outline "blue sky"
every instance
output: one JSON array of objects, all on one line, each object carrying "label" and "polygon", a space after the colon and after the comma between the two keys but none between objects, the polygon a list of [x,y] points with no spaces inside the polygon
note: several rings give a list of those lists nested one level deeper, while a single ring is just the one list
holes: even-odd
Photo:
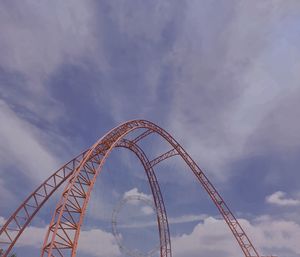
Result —
[{"label": "blue sky", "polygon": [[[147,119],[163,127],[178,140],[210,178],[244,226],[250,237],[262,254],[276,254],[283,257],[300,257],[300,220],[298,214],[300,207],[299,173],[300,159],[300,60],[300,4],[299,0],[237,1],[189,0],[157,1],[122,0],[118,1],[23,1],[5,0],[0,3],[0,220],[1,224],[17,206],[36,186],[61,165],[91,145],[106,132],[120,123],[130,119]],[[175,158],[158,166],[157,171],[167,208],[175,257],[193,256],[243,256],[210,200],[180,160]],[[109,159],[95,187],[80,240],[78,256],[122,256],[111,233],[110,219],[113,208],[126,192],[150,194],[141,166],[133,156],[124,150],[116,150]],[[38,255],[45,229],[59,195],[56,195],[40,213],[14,250],[21,256]],[[138,230],[124,231],[124,241],[133,247],[148,249],[157,241],[154,226],[144,227],[143,235],[150,237],[143,241],[136,234]],[[152,138],[143,144],[150,156],[156,156],[164,147],[157,138]],[[130,212],[124,214],[124,223],[130,225]],[[149,215],[147,223],[151,223],[155,216]]]}]

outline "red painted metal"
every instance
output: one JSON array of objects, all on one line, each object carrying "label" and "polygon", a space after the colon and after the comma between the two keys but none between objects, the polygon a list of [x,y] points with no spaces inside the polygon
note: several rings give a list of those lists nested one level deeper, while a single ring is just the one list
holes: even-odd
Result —
[{"label": "red painted metal", "polygon": [[[69,181],[56,208],[46,237],[41,256],[76,256],[76,251],[79,237],[80,229],[94,183],[103,166],[106,159],[114,148],[124,142],[123,138],[131,132],[138,129],[147,129],[135,139],[127,142],[130,150],[135,143],[136,143],[154,132],[158,134],[166,140],[176,151],[188,165],[210,197],[220,212],[246,257],[261,257],[253,245],[243,229],[218,192],[203,172],[187,153],[170,134],[158,126],[146,120],[134,120],[122,124],[109,132],[103,137],[87,151],[81,157],[80,162],[68,176]],[[35,214],[41,206],[37,201],[35,212],[24,216],[26,220],[25,224],[20,224],[17,218],[18,209],[28,212],[27,202],[25,201],[9,219],[1,230],[0,236],[5,235],[10,243],[10,249]],[[39,194],[34,194],[37,190],[26,200],[30,199],[35,200],[40,194],[43,198],[42,204],[49,198],[58,184],[55,184],[50,190],[45,182],[40,188],[49,193]],[[175,155],[175,151],[173,149],[149,162],[146,160],[146,171],[165,159]],[[14,223],[20,233],[16,238],[11,238],[8,225]],[[160,196],[154,195],[154,199]],[[160,202],[157,203],[163,203],[162,198]],[[57,179],[60,177],[56,177],[52,179]],[[6,252],[3,256],[7,256]]]},{"label": "red painted metal", "polygon": [[70,176],[76,168],[81,162],[85,155],[86,151],[85,151],[64,165],[46,180],[31,194],[27,198],[16,210],[5,223],[2,227],[0,231],[0,248],[2,248],[2,256],[0,253],[0,256],[6,257],[9,253],[16,242],[22,233],[31,221],[36,214],[44,204],[50,197]]},{"label": "red painted metal", "polygon": [[159,231],[160,245],[160,257],[172,257],[170,236],[167,215],[164,203],[159,184],[152,166],[151,163],[142,149],[138,145],[134,143],[136,140],[130,141],[131,140],[121,139],[116,145],[116,147],[123,147],[127,148],[133,152],[134,152],[141,162],[146,172],[153,197],[157,214],[157,222]]},{"label": "red painted metal", "polygon": [[176,149],[172,149],[164,153],[150,161],[150,165],[153,167],[162,161],[173,156],[178,155],[178,151],[177,153]]},{"label": "red painted metal", "polygon": [[[0,256],[6,257],[8,255],[18,239],[34,217],[49,198],[70,176],[75,170],[87,151],[87,150],[73,159],[63,166],[46,180],[22,203],[5,223],[0,230]],[[145,169],[147,175],[149,179],[149,184],[152,191],[159,195],[156,199],[162,199],[158,183],[154,172],[147,157],[140,147],[134,143],[142,139],[146,134],[149,135],[149,131],[147,131],[131,141],[123,139],[115,147],[124,147],[129,149],[137,155]],[[160,243],[162,256],[171,256],[170,238],[166,213],[163,201],[161,200],[155,202],[157,210],[158,220],[158,225],[160,233]],[[18,221],[20,218],[23,222]]]}]

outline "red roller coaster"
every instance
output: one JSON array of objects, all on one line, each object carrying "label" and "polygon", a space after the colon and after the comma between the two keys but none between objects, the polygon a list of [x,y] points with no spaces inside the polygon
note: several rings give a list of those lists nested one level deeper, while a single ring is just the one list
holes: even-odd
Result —
[{"label": "red roller coaster", "polygon": [[[15,244],[28,225],[44,204],[63,183],[67,182],[57,206],[54,211],[45,239],[41,252],[42,257],[46,256],[50,257],[55,256],[75,256],[79,238],[80,230],[92,190],[98,175],[101,171],[105,161],[115,147],[124,147],[134,152],[141,162],[145,170],[151,189],[157,214],[157,219],[160,242],[160,257],[172,257],[169,228],[166,211],[159,184],[156,177],[153,167],[162,161],[175,155],[179,155],[183,159],[210,197],[224,219],[245,256],[246,257],[261,257],[253,245],[238,221],[230,210],[221,196],[216,189],[203,172],[188,154],[170,134],[158,126],[146,120],[134,120],[123,123],[111,130],[90,148],[79,155],[64,165],[38,187],[16,210],[6,221],[0,231],[0,247],[2,249],[1,257],[7,257]],[[141,148],[138,143],[152,133],[156,133],[169,143],[172,149],[151,160],[149,160],[144,152]],[[133,139],[126,139],[133,131],[138,132],[138,136]]]}]

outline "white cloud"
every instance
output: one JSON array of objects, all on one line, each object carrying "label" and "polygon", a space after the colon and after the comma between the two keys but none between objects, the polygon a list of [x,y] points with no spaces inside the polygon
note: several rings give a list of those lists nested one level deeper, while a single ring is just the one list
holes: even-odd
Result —
[{"label": "white cloud", "polygon": [[263,216],[256,219],[253,224],[246,222],[243,224],[253,239],[254,243],[261,249],[262,249],[264,254],[269,253],[279,256],[292,256],[298,257],[300,254],[299,246],[300,234],[300,225],[293,221],[281,219],[273,219],[269,216]]},{"label": "white cloud", "polygon": [[[183,257],[188,256],[193,257],[200,256],[205,256],[214,257],[221,253],[223,257],[242,256],[242,253],[225,222],[222,220],[211,217],[207,217],[202,220],[204,221],[197,224],[191,233],[172,236],[172,248],[174,256]],[[243,227],[260,254],[265,255],[273,254],[278,256],[299,257],[300,253],[298,245],[300,238],[300,225],[292,221],[280,219],[274,219],[269,216],[262,216],[255,219],[251,223],[247,220],[243,219],[238,220]],[[101,229],[81,230],[78,249],[82,254],[89,254],[96,257],[113,256],[119,256],[121,255],[113,235]],[[16,247],[29,246],[37,248],[41,247],[47,228],[29,226],[20,238]],[[0,216],[0,224],[3,224],[4,218]]]},{"label": "white cloud", "polygon": [[[219,220],[208,216],[203,222],[196,225],[192,232],[188,234],[183,234],[172,238],[172,244],[174,256],[182,257],[187,256],[195,257],[198,256],[217,256],[221,254],[225,257],[234,256],[243,256],[242,252],[235,241],[229,229],[223,220]],[[272,254],[280,256],[298,257],[300,253],[298,245],[298,241],[300,240],[300,226],[292,221],[282,220],[272,220],[272,218],[267,216],[255,220],[253,224],[246,220],[240,219],[239,221],[257,249],[263,255],[270,255]]]},{"label": "white cloud", "polygon": [[16,244],[16,247],[26,246],[30,246],[38,248],[41,248],[43,244],[45,236],[47,231],[47,227],[38,227],[30,226],[26,228],[26,229],[22,234],[22,235],[18,241],[18,244]]},{"label": "white cloud", "polygon": [[116,244],[114,236],[112,234],[99,229],[94,229],[86,231],[81,231],[78,249],[81,252],[85,254],[89,254],[96,257],[102,257],[113,256],[111,257],[119,256],[121,255],[117,244]]},{"label": "white cloud", "polygon": [[152,201],[153,200],[152,195],[149,195],[142,192],[139,192],[137,188],[134,188],[130,190],[125,192],[123,196],[123,198],[129,197],[132,196],[140,196],[144,198]]},{"label": "white cloud", "polygon": [[[37,248],[41,248],[43,244],[45,235],[46,235],[47,227],[40,227],[31,226],[27,227],[18,240],[16,246],[14,247],[18,247],[29,246]],[[4,218],[2,217],[0,217],[0,224],[4,222]]]},{"label": "white cloud", "polygon": [[153,207],[152,209],[150,206],[142,206],[141,210],[143,214],[148,215],[150,215],[154,213]]},{"label": "white cloud", "polygon": [[266,197],[266,201],[267,203],[276,205],[281,206],[299,206],[300,204],[300,200],[289,198],[286,197],[286,193],[281,191],[278,191]]},{"label": "white cloud", "polygon": [[[114,257],[116,256],[120,256],[120,252],[118,247],[112,234],[107,232],[100,229],[93,229],[89,230],[84,230],[80,232],[80,235],[78,247],[78,251],[84,254],[88,254],[92,256],[99,257],[103,257],[110,256]],[[46,231],[47,228],[28,227],[18,242],[17,246],[30,246],[39,248],[42,246]]]},{"label": "white cloud", "polygon": [[223,256],[239,256],[239,250],[232,238],[229,231],[224,222],[215,219],[210,217],[205,219],[203,223],[200,223],[194,227],[193,231],[189,234],[185,234],[171,238],[174,257],[175,256],[181,257],[186,256],[194,257],[197,256],[219,256],[221,252]]},{"label": "white cloud", "polygon": [[[120,256],[120,252],[118,247],[112,234],[100,229],[92,229],[90,230],[85,230],[81,231],[79,240],[78,251],[84,254],[88,254],[92,256],[99,257],[113,256],[112,257]],[[47,227],[41,227],[29,226],[23,233],[21,237],[20,237],[16,246],[17,247],[27,246],[37,248],[41,248],[44,240],[45,234],[46,236]],[[4,223],[4,218],[0,216],[0,225]]]}]

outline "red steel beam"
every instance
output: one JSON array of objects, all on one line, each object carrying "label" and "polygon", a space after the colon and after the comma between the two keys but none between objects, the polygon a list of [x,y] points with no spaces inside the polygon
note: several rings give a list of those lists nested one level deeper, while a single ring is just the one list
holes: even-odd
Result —
[{"label": "red steel beam", "polygon": [[165,206],[161,192],[160,187],[151,163],[142,149],[138,145],[133,143],[133,141],[122,139],[116,145],[116,147],[123,147],[127,148],[133,152],[134,152],[141,162],[145,170],[152,193],[157,213],[157,220],[159,232],[160,246],[160,257],[172,257],[171,244],[170,236],[169,227]]},{"label": "red steel beam", "polygon": [[[10,252],[21,235],[34,217],[39,211],[42,207],[52,195],[70,176],[74,172],[89,149],[88,149],[64,165],[58,170],[48,178],[29,195],[13,213],[6,221],[3,225],[0,230],[0,257],[7,257]],[[139,141],[154,132],[150,130],[145,131],[131,141],[133,144]]]},{"label": "red steel beam", "polygon": [[[82,156],[81,161],[69,176],[69,182],[64,190],[60,201],[57,206],[50,225],[42,252],[42,256],[76,256],[76,251],[79,237],[80,229],[87,206],[92,188],[100,171],[106,159],[114,147],[129,133],[137,129],[148,129],[133,141],[137,142],[151,133],[155,132],[165,139],[176,151],[188,165],[220,212],[240,247],[246,257],[261,257],[255,248],[238,221],[233,214],[219,193],[203,172],[189,155],[171,135],[157,125],[145,120],[134,120],[122,124],[109,132],[97,142]],[[10,217],[6,224],[14,224],[16,230],[20,232],[30,221],[31,213],[28,212],[28,208],[32,206],[39,208],[39,202],[38,197],[42,197],[42,202],[48,200],[53,188],[45,183],[38,194],[33,193],[30,198],[33,202],[33,204],[22,205],[19,209],[26,213],[22,217],[27,221],[23,224],[18,216]],[[5,236],[8,243],[16,239],[11,237],[12,234],[7,225],[1,229],[0,236]],[[166,153],[156,159],[161,161],[169,155]],[[151,167],[151,161],[147,164]],[[52,179],[59,179],[59,176]],[[39,210],[35,208],[34,212]]]},{"label": "red steel beam", "polygon": [[[218,209],[229,227],[246,257],[254,256],[259,257],[258,253],[243,229],[218,192],[202,171],[182,147],[178,143],[173,137],[161,128],[148,121],[142,120],[134,120],[122,124],[109,132],[96,143],[91,149],[87,156],[82,162],[80,166],[72,175],[70,182],[65,189],[62,195],[61,200],[56,210],[49,228],[48,235],[43,248],[41,256],[56,256],[63,255],[69,252],[65,249],[70,249],[70,255],[73,257],[76,255],[77,244],[81,226],[92,188],[96,180],[97,176],[100,172],[105,161],[116,144],[124,137],[132,131],[139,128],[145,128],[153,130],[167,140],[184,160],[191,169]],[[83,184],[85,174],[86,166],[91,164],[96,153],[102,153],[97,167],[91,175],[91,179],[88,184]],[[77,201],[80,214],[76,216],[70,210],[67,203]],[[81,199],[82,201],[77,200],[76,192],[81,188],[81,194],[87,196]],[[64,221],[74,221],[74,224],[66,226]]]},{"label": "red steel beam", "polygon": [[15,211],[4,224],[0,230],[0,248],[2,248],[2,254],[0,254],[1,257],[6,257],[9,253],[20,236],[36,214],[44,204],[51,196],[57,189],[60,186],[67,180],[76,168],[81,162],[85,155],[86,151],[85,151],[64,165],[52,175],[41,184],[35,191],[30,194],[27,198]]},{"label": "red steel beam", "polygon": [[154,159],[150,161],[150,165],[153,167],[162,161],[173,156],[178,155],[178,151],[177,153],[176,149],[172,149],[162,154]]}]

